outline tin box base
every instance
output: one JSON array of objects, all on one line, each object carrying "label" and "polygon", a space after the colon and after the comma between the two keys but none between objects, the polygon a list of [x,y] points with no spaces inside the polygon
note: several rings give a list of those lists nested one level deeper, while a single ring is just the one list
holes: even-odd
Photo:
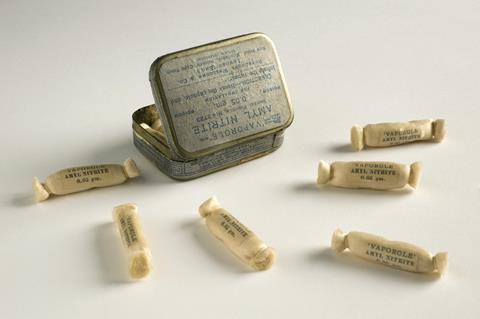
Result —
[{"label": "tin box base", "polygon": [[154,105],[151,105],[137,110],[133,115],[133,136],[134,144],[144,156],[150,160],[164,173],[174,179],[183,180],[187,180],[192,179],[243,163],[268,154],[279,148],[283,142],[283,131],[229,147],[217,152],[197,159],[185,161],[176,157],[165,143],[148,132],[140,125],[143,123],[150,125],[159,117]]}]

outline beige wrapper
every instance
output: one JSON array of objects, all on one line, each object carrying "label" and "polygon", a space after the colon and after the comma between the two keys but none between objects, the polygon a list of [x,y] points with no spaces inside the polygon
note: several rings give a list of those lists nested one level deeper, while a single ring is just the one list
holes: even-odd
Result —
[{"label": "beige wrapper", "polygon": [[[157,121],[156,121],[150,126],[145,123],[141,123],[140,126],[157,139],[161,141],[166,144],[167,144],[167,141],[165,133],[162,126],[158,126]],[[154,124],[156,128],[154,130],[153,126]]]},{"label": "beige wrapper", "polygon": [[151,128],[158,131],[164,132],[163,129],[163,127],[160,119],[156,119],[151,125]]},{"label": "beige wrapper", "polygon": [[33,188],[37,201],[43,201],[49,198],[50,194],[59,195],[63,195],[87,190],[95,188],[105,187],[124,183],[127,179],[137,177],[139,174],[136,164],[132,159],[127,159],[123,165],[115,164],[95,165],[69,168],[61,170],[47,177],[44,183],[41,183],[36,176],[33,180]]},{"label": "beige wrapper", "polygon": [[210,232],[218,239],[223,242],[228,249],[243,262],[256,270],[265,270],[269,268],[273,265],[275,258],[275,253],[273,249],[269,247],[249,229],[241,223],[227,211],[221,207],[216,197],[212,197],[199,206],[199,212],[201,216],[205,218],[206,225]]},{"label": "beige wrapper", "polygon": [[338,253],[343,252],[345,249],[349,249],[351,253],[367,260],[372,261],[395,268],[410,272],[425,273],[434,273],[443,274],[447,271],[448,265],[448,254],[445,252],[439,253],[434,256],[426,250],[411,244],[402,242],[388,240],[382,237],[366,233],[353,231],[345,234],[338,228],[333,234],[331,244],[331,248]]},{"label": "beige wrapper", "polygon": [[339,187],[350,188],[365,188],[383,190],[402,188],[408,184],[413,188],[417,188],[421,177],[421,164],[418,162],[408,165],[389,162],[363,162],[359,161],[349,162],[335,162],[330,165],[321,160],[318,167],[318,175],[317,182],[319,185],[328,184]]},{"label": "beige wrapper", "polygon": [[445,120],[440,119],[436,120],[416,120],[407,122],[393,123],[386,123],[370,124],[364,127],[356,125],[351,128],[351,145],[357,151],[362,150],[365,146],[376,147],[385,147],[409,143],[416,141],[427,140],[439,143],[444,139],[446,132]]},{"label": "beige wrapper", "polygon": [[140,279],[145,277],[151,272],[151,253],[144,235],[138,216],[138,207],[134,204],[130,203],[118,206],[113,209],[113,219],[121,236],[123,245],[127,252],[129,260],[129,274],[132,279]]}]

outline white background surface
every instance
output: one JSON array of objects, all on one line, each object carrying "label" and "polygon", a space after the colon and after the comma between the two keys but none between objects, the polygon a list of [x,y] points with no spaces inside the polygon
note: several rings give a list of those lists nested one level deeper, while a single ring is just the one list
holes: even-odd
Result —
[{"label": "white background surface", "polygon": [[[2,120],[0,271],[0,318],[302,318],[479,318],[480,256],[478,252],[480,190],[478,121],[480,117],[480,37],[480,5],[478,1],[191,1],[2,1],[0,5],[0,89]],[[267,157],[190,182],[174,182],[162,174],[133,147],[131,136],[131,112],[153,101],[148,80],[149,65],[156,57],[169,52],[253,31],[266,32],[277,44],[296,114],[282,149]],[[339,226],[345,231],[362,230],[417,244],[433,252],[450,252],[450,272],[439,280],[386,268],[345,256],[334,256],[328,249],[332,232]],[[389,160],[407,163],[419,160],[424,163],[424,178],[416,192],[358,191],[315,187],[316,167],[319,160]],[[207,233],[196,212],[199,203],[215,193],[223,205],[278,251],[278,261],[270,271],[251,273]],[[43,178],[61,168],[92,163],[121,162],[131,155],[137,162],[143,177],[120,186],[56,198],[34,205],[30,185],[32,176]],[[350,125],[429,118],[447,118],[449,131],[444,144],[419,144],[353,153],[348,146]],[[112,206],[127,202],[137,202],[152,251],[155,269],[150,278],[142,283],[127,283],[125,277],[126,264],[111,219]]]}]

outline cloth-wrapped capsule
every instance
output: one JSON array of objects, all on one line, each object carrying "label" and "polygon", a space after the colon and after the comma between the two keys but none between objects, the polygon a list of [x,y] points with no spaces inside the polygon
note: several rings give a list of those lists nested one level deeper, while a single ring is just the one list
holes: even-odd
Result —
[{"label": "cloth-wrapped capsule", "polygon": [[351,128],[351,146],[357,151],[362,150],[365,146],[376,147],[385,147],[420,141],[431,141],[439,143],[444,139],[446,132],[445,120],[440,119],[436,120],[416,120],[407,122],[387,123],[370,124],[363,127],[355,125]]},{"label": "cloth-wrapped capsule", "polygon": [[364,259],[406,271],[421,273],[432,273],[443,274],[447,271],[448,265],[448,254],[444,252],[433,255],[427,251],[415,245],[403,242],[395,241],[391,241],[379,236],[362,232],[352,231],[347,234],[338,229],[333,234],[331,242],[331,247],[335,252],[340,253],[347,249],[353,254]]},{"label": "cloth-wrapped capsule", "polygon": [[383,190],[397,189],[409,185],[413,188],[417,188],[421,177],[421,165],[418,161],[410,165],[401,164],[390,162],[372,162],[364,161],[342,162],[336,162],[329,164],[321,160],[318,167],[318,175],[317,182],[319,185],[328,184],[339,187],[348,188],[365,188]]},{"label": "cloth-wrapped capsule", "polygon": [[113,209],[113,218],[121,237],[123,245],[127,253],[129,261],[129,274],[132,279],[140,279],[145,277],[151,272],[151,253],[143,232],[138,215],[138,207],[134,204],[129,203],[127,204],[119,205]]},{"label": "cloth-wrapped capsule", "polygon": [[269,247],[258,237],[254,233],[241,223],[227,211],[221,207],[216,197],[212,197],[199,206],[199,213],[205,220],[206,225],[209,231],[218,239],[236,256],[244,263],[256,270],[265,270],[271,267],[275,259],[275,253],[273,249]]},{"label": "cloth-wrapped capsule", "polygon": [[[166,144],[167,142],[166,136],[162,126],[158,126],[158,124],[157,123],[153,123],[152,126],[149,125],[145,123],[141,123],[140,126],[144,129],[151,135],[153,136],[160,141]],[[153,128],[153,125],[156,125],[156,128]]]},{"label": "cloth-wrapped capsule", "polygon": [[138,176],[139,174],[136,164],[132,159],[127,159],[123,165],[115,164],[93,165],[69,168],[61,170],[47,177],[44,183],[41,183],[38,178],[34,177],[33,182],[33,188],[37,201],[43,201],[49,198],[50,194],[59,195],[63,195],[87,190],[97,188],[111,186],[123,183],[127,180]]}]

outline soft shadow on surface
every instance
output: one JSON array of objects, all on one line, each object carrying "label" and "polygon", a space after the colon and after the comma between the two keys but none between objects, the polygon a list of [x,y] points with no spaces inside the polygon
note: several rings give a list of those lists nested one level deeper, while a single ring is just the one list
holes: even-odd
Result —
[{"label": "soft shadow on surface", "polygon": [[415,190],[407,186],[404,188],[393,190],[386,190],[364,189],[352,189],[332,186],[327,184],[325,185],[318,185],[314,182],[306,182],[302,183],[298,183],[293,185],[292,189],[297,192],[314,192],[320,195],[337,194],[342,195],[342,194],[350,196],[354,195],[363,196],[406,196],[410,194],[413,194]]},{"label": "soft shadow on surface", "polygon": [[159,170],[155,165],[155,164],[148,159],[137,149],[133,143],[133,138],[125,139],[119,140],[105,144],[97,149],[92,155],[91,163],[116,163],[121,164],[128,158],[134,158],[140,173],[140,176],[126,182],[128,183],[145,184],[155,184],[174,183],[178,181],[172,179]]},{"label": "soft shadow on surface", "polygon": [[204,252],[219,264],[225,268],[237,273],[249,273],[254,272],[245,265],[236,257],[232,254],[228,248],[224,246],[222,242],[217,239],[211,234],[202,220],[191,220],[193,221],[188,221],[181,224],[181,228],[192,232],[192,236]]},{"label": "soft shadow on surface", "polygon": [[118,234],[113,222],[102,224],[96,227],[96,247],[98,252],[100,264],[103,274],[104,281],[108,284],[127,284],[132,282],[129,277],[128,272],[128,260],[126,254],[123,249],[120,236]]},{"label": "soft shadow on surface", "polygon": [[192,231],[197,227],[202,227],[200,226],[206,227],[201,219],[200,215],[198,215],[199,217],[186,220],[181,223],[180,224],[180,229],[183,230],[188,231]]},{"label": "soft shadow on surface", "polygon": [[342,271],[354,271],[369,276],[385,279],[404,282],[410,282],[419,284],[423,284],[437,281],[440,276],[435,274],[424,274],[407,272],[371,262],[360,258],[347,251],[339,254],[335,253],[331,248],[320,248],[310,252],[307,256],[309,263],[317,265],[326,264],[334,266]]},{"label": "soft shadow on surface", "polygon": [[337,153],[356,153],[357,151],[353,149],[350,143],[346,144],[336,144],[332,145],[329,149],[329,151]]},{"label": "soft shadow on surface", "polygon": [[29,193],[17,194],[13,194],[11,201],[12,206],[23,207],[33,205],[36,203],[35,195],[33,194],[33,190]]}]

